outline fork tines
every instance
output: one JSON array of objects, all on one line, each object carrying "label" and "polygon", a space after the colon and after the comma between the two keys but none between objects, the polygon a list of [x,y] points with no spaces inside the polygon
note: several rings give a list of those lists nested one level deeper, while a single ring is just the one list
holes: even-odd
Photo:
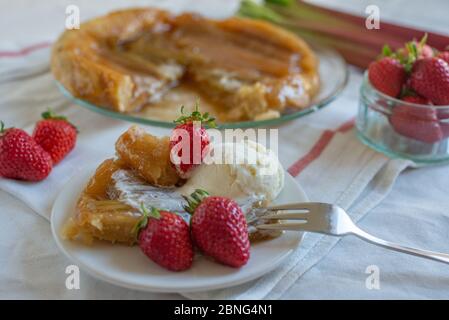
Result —
[{"label": "fork tines", "polygon": [[[268,212],[273,212],[272,214],[268,214],[260,218],[262,219],[271,220],[269,219],[277,220],[281,219],[298,220],[307,220],[308,213],[313,209],[311,203],[292,203],[294,204],[275,205],[267,207]],[[285,213],[276,213],[282,211]]]}]

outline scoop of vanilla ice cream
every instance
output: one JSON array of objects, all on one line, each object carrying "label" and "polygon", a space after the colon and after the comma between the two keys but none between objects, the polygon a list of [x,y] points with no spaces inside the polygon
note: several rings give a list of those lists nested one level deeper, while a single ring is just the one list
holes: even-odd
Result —
[{"label": "scoop of vanilla ice cream", "polygon": [[222,143],[213,146],[213,150],[205,160],[205,162],[195,169],[187,183],[178,190],[182,195],[189,195],[196,189],[205,189],[210,195],[227,197],[237,200],[245,199],[250,197],[266,203],[273,201],[280,193],[284,185],[284,170],[277,157],[273,152],[262,145],[253,141],[249,140],[248,141],[233,143]]}]

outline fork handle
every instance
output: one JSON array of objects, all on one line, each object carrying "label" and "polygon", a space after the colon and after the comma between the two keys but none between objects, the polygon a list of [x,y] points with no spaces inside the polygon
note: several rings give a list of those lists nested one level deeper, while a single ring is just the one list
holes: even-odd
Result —
[{"label": "fork handle", "polygon": [[416,256],[425,258],[449,264],[449,254],[440,253],[436,252],[419,249],[401,245],[378,238],[358,228],[352,232],[352,233],[361,239],[376,245],[389,249],[409,254]]}]

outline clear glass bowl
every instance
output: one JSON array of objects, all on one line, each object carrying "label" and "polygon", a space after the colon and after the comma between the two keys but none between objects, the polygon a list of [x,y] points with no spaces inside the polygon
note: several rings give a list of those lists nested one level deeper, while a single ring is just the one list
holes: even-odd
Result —
[{"label": "clear glass bowl", "polygon": [[374,149],[394,158],[402,158],[409,159],[420,165],[440,163],[449,161],[449,106],[431,106],[409,103],[390,97],[378,91],[371,85],[365,72],[363,83],[360,90],[359,108],[356,123],[358,136],[361,141]]},{"label": "clear glass bowl", "polygon": [[[254,121],[230,122],[217,122],[218,128],[244,128],[272,126],[304,116],[316,111],[324,107],[334,100],[342,91],[346,86],[348,79],[348,71],[346,63],[340,54],[332,48],[313,43],[309,43],[319,59],[320,90],[307,108],[299,110],[295,109],[287,109],[280,117],[270,119]],[[144,112],[125,113],[121,113],[102,106],[96,105],[88,101],[73,96],[61,83],[57,82],[57,86],[62,93],[76,104],[103,115],[114,118],[141,124],[164,127],[174,127],[173,121],[179,114],[179,107],[173,112],[174,116],[169,119],[160,117],[156,114],[150,116]],[[187,103],[185,101],[179,105]]]}]

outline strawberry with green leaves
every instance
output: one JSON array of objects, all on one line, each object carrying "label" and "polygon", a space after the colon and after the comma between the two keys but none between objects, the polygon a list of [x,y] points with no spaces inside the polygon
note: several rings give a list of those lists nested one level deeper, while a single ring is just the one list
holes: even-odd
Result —
[{"label": "strawberry with green leaves", "polygon": [[390,96],[397,98],[404,95],[405,92],[409,93],[411,89],[413,93],[431,101],[435,105],[449,105],[449,54],[446,52],[439,53],[426,44],[427,38],[426,34],[419,42],[415,40],[406,43],[405,47],[394,52],[386,45],[383,50],[383,58],[371,64],[369,70],[369,78],[372,85],[378,90]]},{"label": "strawberry with green leaves", "polygon": [[190,222],[192,239],[194,243],[204,254],[213,258],[218,262],[236,268],[243,266],[248,262],[250,255],[250,245],[246,220],[244,214],[239,206],[234,200],[224,197],[210,196],[206,191],[198,189],[190,197],[186,197],[188,204],[185,208],[188,212],[192,214]]},{"label": "strawberry with green leaves", "polygon": [[142,205],[141,209],[142,213],[142,218],[136,227],[137,238],[139,246],[144,254],[157,264],[171,271],[182,271],[190,268],[193,261],[193,248],[190,236],[190,232],[188,224],[178,214],[166,211],[160,211],[154,208],[149,211]]},{"label": "strawberry with green leaves", "polygon": [[392,97],[400,99],[408,103],[396,103],[389,118],[389,122],[397,133],[412,139],[428,143],[435,143],[449,136],[449,126],[443,121],[449,118],[446,111],[424,106],[428,105],[443,106],[449,105],[449,52],[439,52],[426,44],[427,34],[419,42],[415,40],[406,43],[404,47],[396,51],[387,46],[383,47],[383,57],[370,65],[368,72],[370,82],[376,89]]},{"label": "strawberry with green leaves", "polygon": [[199,107],[197,102],[194,110],[191,114],[187,115],[184,114],[184,107],[181,108],[181,117],[175,121],[177,125],[172,132],[170,139],[171,161],[180,177],[184,178],[188,178],[191,174],[194,168],[201,164],[208,150],[210,142],[210,138],[204,125],[211,127],[215,127],[215,118],[211,118],[207,112],[203,114],[199,111]]},{"label": "strawberry with green leaves", "polygon": [[49,154],[38,144],[34,140],[31,136],[22,129],[14,128],[5,129],[3,122],[0,122],[0,177],[30,181],[40,181],[46,178],[50,173],[52,169],[52,160]]},{"label": "strawberry with green leaves", "polygon": [[430,58],[434,57],[434,52],[432,48],[426,44],[427,38],[426,34],[419,42],[415,40],[406,43],[404,47],[394,51],[387,45],[385,45],[382,51],[382,55],[380,59],[371,63],[368,69],[368,77],[371,83],[376,89],[385,94],[394,98],[399,98],[407,84],[407,78],[412,72],[413,67],[418,60]]},{"label": "strawberry with green leaves", "polygon": [[33,134],[34,140],[45,150],[49,153],[52,158],[54,165],[58,164],[75,146],[77,137],[77,130],[75,126],[68,121],[66,117],[56,115],[51,111],[47,111],[42,114],[43,120],[40,120],[36,125]]}]

